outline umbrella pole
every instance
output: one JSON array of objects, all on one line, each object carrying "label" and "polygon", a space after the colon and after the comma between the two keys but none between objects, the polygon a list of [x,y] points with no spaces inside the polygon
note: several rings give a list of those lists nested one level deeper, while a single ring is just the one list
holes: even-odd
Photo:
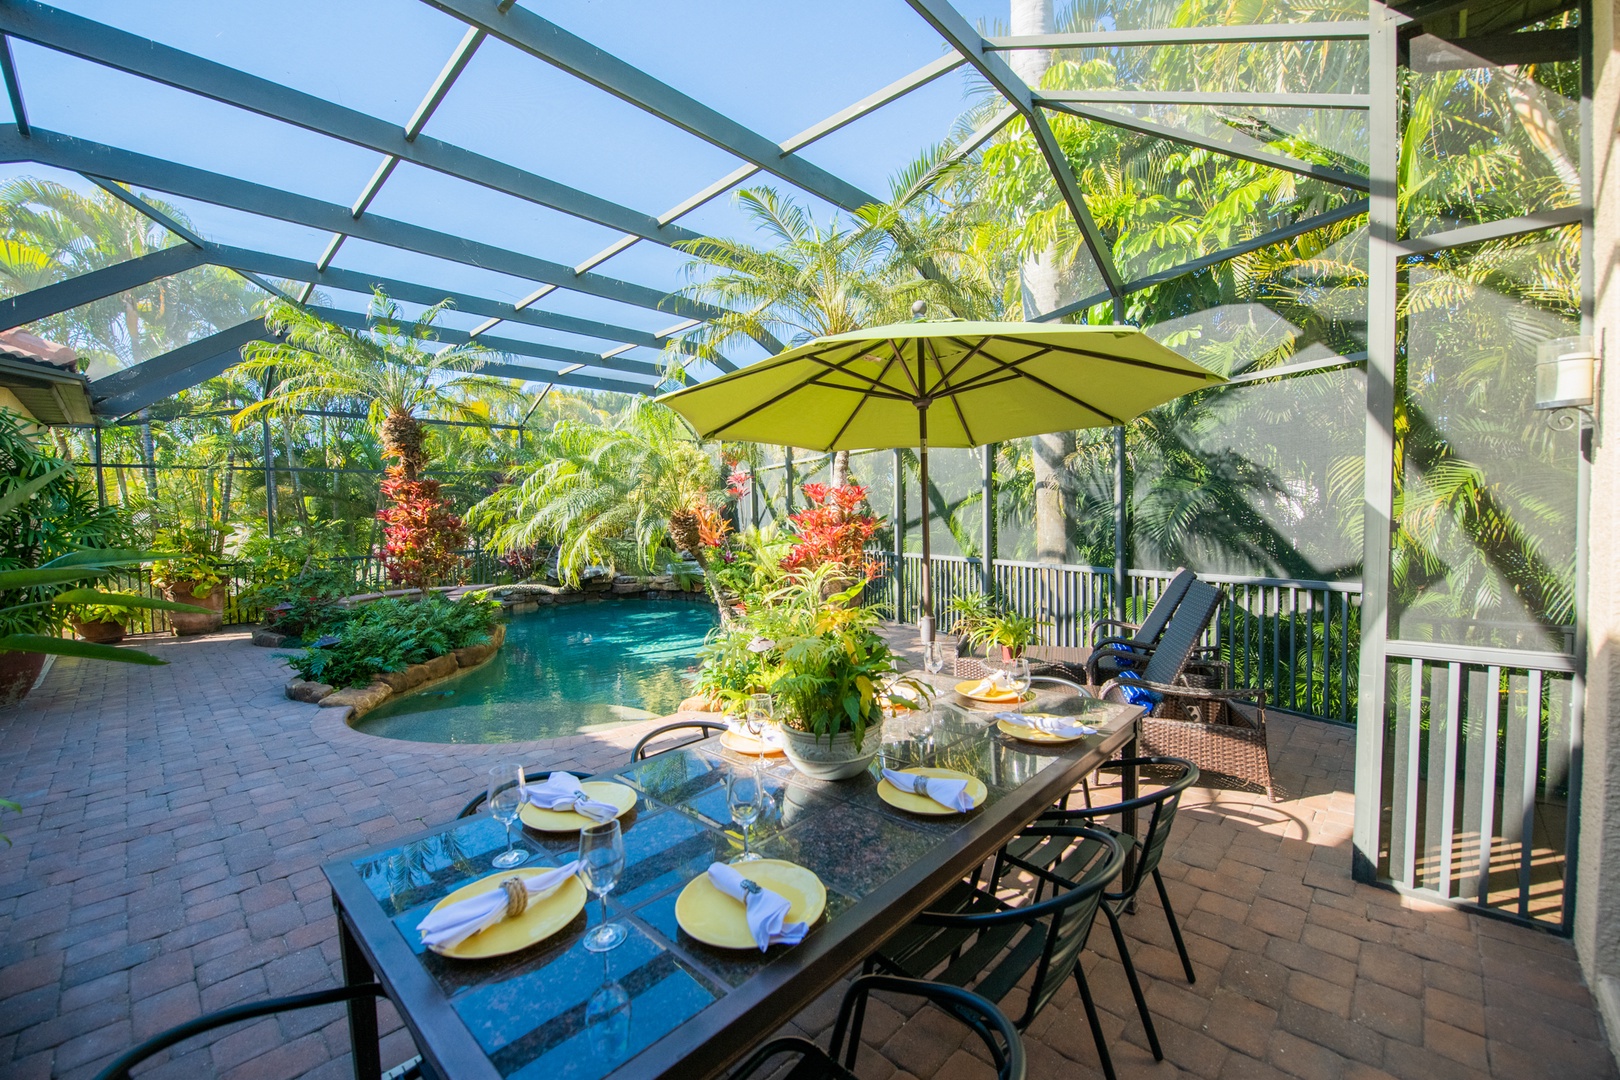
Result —
[{"label": "umbrella pole", "polygon": [[922,548],[921,605],[919,628],[921,640],[925,643],[934,641],[934,620],[931,565],[930,511],[928,478],[927,406],[919,408],[919,464]]}]

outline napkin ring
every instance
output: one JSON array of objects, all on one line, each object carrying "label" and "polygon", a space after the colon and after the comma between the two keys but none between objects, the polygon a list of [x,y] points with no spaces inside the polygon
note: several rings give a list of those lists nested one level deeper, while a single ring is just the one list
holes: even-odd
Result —
[{"label": "napkin ring", "polygon": [[919,796],[927,796],[928,781],[926,777],[921,775],[915,775],[912,787],[912,793]]},{"label": "napkin ring", "polygon": [[514,877],[503,880],[500,884],[507,896],[506,913],[506,918],[516,918],[522,915],[528,905],[528,891],[522,878]]}]

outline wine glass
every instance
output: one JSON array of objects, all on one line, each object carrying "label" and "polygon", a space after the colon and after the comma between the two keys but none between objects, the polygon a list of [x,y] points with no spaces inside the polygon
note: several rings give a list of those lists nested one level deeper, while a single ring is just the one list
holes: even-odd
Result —
[{"label": "wine glass", "polygon": [[1019,654],[1004,661],[1004,669],[1012,683],[1012,688],[1021,698],[1031,685],[1031,672],[1029,659]]},{"label": "wine glass", "polygon": [[530,853],[513,848],[512,825],[518,818],[525,799],[525,782],[524,767],[518,763],[503,763],[491,767],[488,772],[488,788],[487,803],[491,816],[505,826],[507,843],[506,851],[494,857],[491,865],[498,869],[507,869],[520,865],[529,859]]},{"label": "wine glass", "polygon": [[773,720],[773,696],[768,693],[757,693],[749,696],[745,722],[748,732],[757,739],[763,735],[765,727]]},{"label": "wine glass", "polygon": [[752,768],[731,773],[727,781],[727,801],[732,821],[743,828],[744,852],[731,862],[735,863],[758,860],[762,857],[751,851],[751,827],[760,815],[766,797],[763,771],[757,765]]},{"label": "wine glass", "polygon": [[585,937],[584,946],[589,952],[605,952],[614,948],[625,940],[627,933],[622,925],[608,921],[607,896],[616,885],[624,867],[625,853],[619,821],[613,820],[588,826],[581,830],[578,857],[580,864],[579,876],[589,892],[601,899],[602,923]]},{"label": "wine glass", "polygon": [[935,640],[925,643],[923,654],[923,667],[930,674],[937,674],[943,669],[945,661],[945,651],[939,641]]}]

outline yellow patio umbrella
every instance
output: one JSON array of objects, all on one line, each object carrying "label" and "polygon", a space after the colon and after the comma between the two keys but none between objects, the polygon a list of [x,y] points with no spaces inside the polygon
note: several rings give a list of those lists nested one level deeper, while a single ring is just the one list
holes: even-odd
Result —
[{"label": "yellow patio umbrella", "polygon": [[932,639],[932,600],[927,489],[929,447],[964,448],[1078,428],[1122,425],[1146,411],[1193,390],[1226,380],[1187,360],[1133,326],[951,321],[901,323],[816,339],[719,378],[668,393],[657,399],[687,418],[700,437],[787,445],[821,451],[918,447],[922,490],[922,635]]}]

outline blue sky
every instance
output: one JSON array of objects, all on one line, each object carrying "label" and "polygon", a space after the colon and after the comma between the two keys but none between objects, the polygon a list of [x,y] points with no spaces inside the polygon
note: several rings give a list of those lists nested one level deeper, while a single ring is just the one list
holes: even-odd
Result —
[{"label": "blue sky", "polygon": [[[771,139],[781,141],[943,54],[941,39],[901,0],[819,0],[815,4],[734,0],[524,0],[525,6]],[[465,25],[416,0],[59,0],[63,8],[403,125],[462,37]],[[652,214],[662,212],[742,164],[730,155],[496,40],[486,40],[428,125],[425,133]],[[38,126],[347,205],[360,193],[380,155],[23,42],[14,46],[31,121]],[[568,264],[579,263],[617,239],[617,232],[440,174],[401,164],[369,211]],[[965,105],[966,78],[956,72],[805,149],[801,156],[873,194],[884,195],[889,176],[942,136]],[[532,293],[533,282],[350,239],[333,265],[509,300]],[[313,261],[326,246],[328,234],[172,197],[211,240]],[[644,241],[597,268],[595,272],[669,291],[682,283],[686,255]],[[673,316],[559,289],[536,306],[647,331],[675,323]],[[748,228],[727,196],[681,219],[681,225],[708,234],[745,235]],[[507,323],[496,334],[599,351],[610,344]],[[1006,19],[1006,0],[959,5],[972,21]],[[0,177],[31,173],[86,187],[83,180],[32,165],[0,166]],[[446,323],[467,330],[484,320],[455,312]],[[364,297],[332,292],[337,306],[360,307]],[[833,208],[795,190],[824,220]]]}]

